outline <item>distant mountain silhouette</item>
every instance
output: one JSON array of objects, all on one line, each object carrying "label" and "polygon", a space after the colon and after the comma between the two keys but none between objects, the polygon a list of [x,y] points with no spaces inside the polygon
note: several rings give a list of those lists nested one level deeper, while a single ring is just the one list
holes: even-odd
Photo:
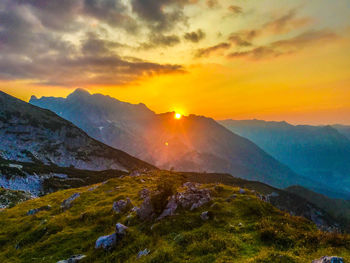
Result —
[{"label": "distant mountain silhouette", "polygon": [[350,140],[350,126],[348,125],[341,125],[337,124],[339,125],[332,125],[332,127],[339,131],[339,132],[345,136]]},{"label": "distant mountain silhouette", "polygon": [[174,113],[155,114],[143,104],[132,104],[120,101],[111,97],[98,94],[91,95],[86,91],[78,89],[66,98],[43,97],[39,99],[32,97],[30,103],[37,106],[51,110],[83,129],[91,136],[109,145],[123,150],[141,159],[151,163],[161,168],[169,169],[173,168],[180,171],[219,172],[227,172],[236,176],[252,180],[258,180],[279,187],[285,187],[296,183],[303,184],[303,179],[296,174],[287,167],[276,160],[250,141],[235,134],[225,128],[212,119],[196,115],[184,116],[179,120],[174,119]]},{"label": "distant mountain silhouette", "polygon": [[[330,126],[317,126],[299,125],[295,126],[284,122],[270,122],[258,120],[225,120],[219,122],[232,131],[251,140],[282,163],[286,164],[300,175],[305,176],[315,181],[320,182],[328,186],[328,190],[334,193],[327,193],[334,197],[341,197],[337,193],[350,191],[350,140],[348,139],[334,128]],[[314,190],[322,193],[323,190],[319,189],[318,186],[312,186]]]},{"label": "distant mountain silhouette", "polygon": [[118,170],[129,171],[135,169],[151,169],[155,167],[135,158],[124,152],[108,146],[90,137],[83,131],[68,121],[58,116],[54,112],[37,107],[13,97],[5,93],[0,91],[0,158],[7,160],[11,160],[23,162],[41,163],[44,165],[54,165],[64,167],[68,167],[73,166],[80,169],[95,170],[118,169]]}]

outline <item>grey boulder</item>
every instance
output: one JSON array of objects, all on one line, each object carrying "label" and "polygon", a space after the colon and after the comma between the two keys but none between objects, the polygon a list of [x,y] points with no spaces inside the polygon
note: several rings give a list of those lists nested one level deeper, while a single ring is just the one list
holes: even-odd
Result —
[{"label": "grey boulder", "polygon": [[324,256],[319,259],[313,260],[312,263],[344,263],[344,262],[343,258],[335,256]]},{"label": "grey boulder", "polygon": [[116,245],[117,237],[116,233],[113,233],[113,234],[105,236],[102,236],[98,238],[95,244],[95,249],[102,248],[105,250],[111,250]]}]

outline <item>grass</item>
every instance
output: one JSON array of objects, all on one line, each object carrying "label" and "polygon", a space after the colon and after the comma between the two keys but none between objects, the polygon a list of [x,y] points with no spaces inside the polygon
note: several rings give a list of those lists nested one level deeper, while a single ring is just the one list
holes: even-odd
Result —
[{"label": "grass", "polygon": [[[300,263],[309,262],[324,255],[336,255],[344,257],[346,261],[350,260],[350,236],[319,231],[314,224],[300,217],[293,217],[260,200],[248,189],[246,194],[239,194],[239,187],[224,185],[216,186],[213,182],[201,186],[212,189],[213,200],[204,206],[192,211],[181,209],[177,209],[177,215],[159,221],[145,222],[139,220],[134,213],[115,214],[112,209],[113,202],[129,197],[134,205],[139,206],[142,201],[138,193],[144,187],[154,190],[167,181],[171,181],[174,188],[178,189],[186,180],[184,175],[162,171],[154,171],[152,176],[129,177],[110,179],[106,184],[100,184],[95,190],[89,191],[90,186],[56,192],[37,199],[26,201],[0,213],[0,262],[56,262],[76,254],[84,254],[88,256],[81,262],[139,262],[143,263],[184,262],[221,262],[262,262],[273,262]],[[116,222],[121,222],[129,227],[126,237],[119,242],[115,250],[109,252],[93,249],[97,237],[113,233]],[[61,202],[76,192],[80,192],[81,196],[73,202],[73,206],[63,213],[60,207]],[[33,216],[27,216],[26,211],[49,204],[53,207],[50,211],[42,211]],[[207,221],[201,221],[200,214],[204,211],[210,211],[213,217]],[[149,255],[137,259],[137,253],[147,248],[151,251]],[[237,197],[229,203],[225,200],[234,193]]]}]

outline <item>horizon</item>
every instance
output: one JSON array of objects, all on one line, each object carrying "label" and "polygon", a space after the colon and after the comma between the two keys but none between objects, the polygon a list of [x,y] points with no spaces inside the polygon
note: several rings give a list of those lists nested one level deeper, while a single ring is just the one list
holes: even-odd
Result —
[{"label": "horizon", "polygon": [[[167,111],[159,112],[155,111],[145,103],[141,101],[139,102],[135,102],[125,101],[120,99],[116,97],[111,96],[108,94],[104,94],[97,92],[92,94],[89,90],[82,88],[78,88],[71,90],[67,95],[59,96],[61,95],[55,96],[44,96],[30,95],[29,98],[23,98],[17,97],[9,92],[8,94],[29,103],[31,97],[34,96],[38,99],[45,97],[56,97],[67,98],[71,94],[78,89],[81,89],[86,91],[91,95],[99,94],[105,96],[109,96],[112,98],[122,102],[135,104],[143,104],[149,109],[153,111],[157,114],[160,114],[174,112],[179,113],[183,116],[195,115],[207,117],[212,118],[217,121],[231,120],[240,121],[252,121],[257,120],[255,121],[276,122],[285,122],[288,124],[295,126],[301,125],[320,126],[329,126],[340,125],[349,126],[350,122],[348,123],[330,123],[314,122],[316,123],[306,121],[304,122],[297,122],[289,121],[285,119],[265,119],[253,117],[249,118],[241,118],[243,119],[235,118],[215,118],[211,116],[200,114],[193,112],[184,112],[183,110],[174,108]],[[2,91],[6,93],[8,92]]]}]

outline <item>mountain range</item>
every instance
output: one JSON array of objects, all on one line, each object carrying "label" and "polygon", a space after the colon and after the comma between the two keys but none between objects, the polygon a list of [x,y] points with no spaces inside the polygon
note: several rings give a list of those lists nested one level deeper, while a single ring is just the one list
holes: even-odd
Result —
[{"label": "mountain range", "polygon": [[258,120],[225,120],[220,122],[223,126],[255,143],[279,161],[289,166],[292,170],[301,175],[323,184],[327,185],[327,192],[315,185],[307,185],[307,187],[316,191],[330,196],[349,199],[350,195],[350,140],[335,128],[330,126],[291,125],[285,122],[270,122]]},{"label": "mountain range", "polygon": [[[47,189],[56,188],[52,181],[56,177],[55,185],[60,181],[68,187],[72,185],[78,186],[98,182],[98,173],[91,172],[109,170],[114,171],[115,176],[119,176],[123,173],[138,170],[142,171],[156,169],[155,167],[124,152],[106,145],[90,137],[83,131],[68,121],[60,117],[51,111],[34,106],[0,91],[0,185],[5,188],[28,191],[35,195],[39,195],[45,192],[45,184]],[[107,178],[113,176],[108,174]],[[85,169],[90,171],[86,173]],[[104,180],[101,176],[100,180]]]},{"label": "mountain range", "polygon": [[193,115],[184,116],[180,119],[174,119],[174,112],[156,114],[143,104],[132,104],[99,94],[89,94],[86,90],[78,89],[66,98],[44,97],[39,99],[33,96],[30,100],[30,104],[50,110],[73,123],[85,131],[92,137],[109,145],[127,152],[162,169],[174,169],[179,171],[215,172],[230,173],[235,176],[251,180],[258,180],[277,187],[286,187],[296,183],[303,184],[306,179],[299,176],[285,165],[279,162],[250,141],[228,130],[211,118]]}]

